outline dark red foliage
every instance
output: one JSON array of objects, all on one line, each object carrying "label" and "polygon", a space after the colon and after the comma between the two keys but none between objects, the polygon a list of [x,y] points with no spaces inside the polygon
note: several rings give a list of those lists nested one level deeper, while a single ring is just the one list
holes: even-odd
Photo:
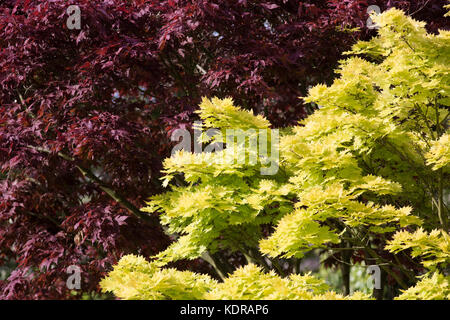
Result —
[{"label": "dark red foliage", "polygon": [[[0,286],[0,298],[13,299],[68,298],[70,293],[65,284],[67,266],[77,265],[82,268],[82,292],[98,291],[98,280],[124,253],[139,253],[148,257],[167,246],[170,241],[152,219],[149,224],[137,217],[136,211],[148,196],[161,191],[158,179],[162,159],[170,153],[168,135],[173,129],[191,123],[194,111],[202,96],[232,96],[238,104],[264,114],[277,126],[289,125],[305,116],[307,112],[298,97],[304,95],[309,85],[329,81],[341,53],[359,38],[365,38],[373,34],[366,26],[368,4],[378,4],[383,10],[394,5],[430,23],[430,31],[444,26],[442,1],[340,1],[248,1],[244,0],[210,1],[149,1],[93,0],[65,1],[7,0],[0,3],[0,258],[19,265]],[[66,27],[66,9],[71,3],[81,7],[81,30],[71,30]],[[341,28],[359,26],[362,31],[355,33],[343,32]],[[198,262],[189,266],[202,267]]]}]

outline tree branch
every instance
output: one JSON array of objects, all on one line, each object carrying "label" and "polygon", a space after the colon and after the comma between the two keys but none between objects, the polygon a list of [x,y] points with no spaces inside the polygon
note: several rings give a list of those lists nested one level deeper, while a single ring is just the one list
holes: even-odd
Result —
[{"label": "tree branch", "polygon": [[[114,200],[136,217],[144,221],[152,227],[156,227],[160,223],[156,217],[143,214],[140,210],[123,196],[111,188],[108,184],[104,182],[99,178],[89,169],[77,164],[75,159],[70,156],[60,152],[56,154],[63,159],[72,162],[79,171],[86,177],[97,184],[100,189],[102,190]],[[28,145],[27,147],[34,150],[51,154],[52,152],[44,148]]]}]

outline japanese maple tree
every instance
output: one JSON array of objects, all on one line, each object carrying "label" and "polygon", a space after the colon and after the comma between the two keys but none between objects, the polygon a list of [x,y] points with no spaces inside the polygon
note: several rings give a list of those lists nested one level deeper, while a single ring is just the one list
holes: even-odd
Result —
[{"label": "japanese maple tree", "polygon": [[[139,212],[146,198],[161,191],[159,179],[162,159],[170,154],[172,130],[189,125],[196,116],[194,112],[202,96],[232,96],[239,105],[265,115],[276,126],[288,126],[305,117],[312,110],[297,97],[305,95],[310,85],[331,81],[339,56],[357,39],[365,39],[375,32],[366,27],[368,6],[375,3],[383,10],[395,6],[428,23],[429,32],[435,32],[444,25],[442,1],[337,1],[250,1],[240,0],[218,1],[150,1],[88,0],[70,1],[4,0],[0,5],[0,261],[16,265],[8,278],[0,283],[0,298],[15,299],[67,298],[71,296],[66,284],[68,266],[77,265],[83,270],[81,288],[73,297],[98,291],[98,281],[105,271],[125,253],[135,253],[147,257],[167,247],[172,240],[163,231],[157,218]],[[81,29],[68,29],[68,5],[78,5],[81,13]],[[210,268],[197,261],[177,266],[207,272]]]},{"label": "japanese maple tree", "polygon": [[[271,129],[268,119],[235,106],[232,99],[204,98],[198,111],[205,128],[216,129],[212,136],[200,138],[209,142],[226,142],[225,146],[212,152],[195,153],[182,149],[164,161],[164,183],[168,188],[164,193],[151,197],[143,211],[160,214],[161,223],[179,239],[149,262],[142,257],[127,254],[101,282],[102,289],[124,299],[307,299],[365,299],[370,297],[347,287],[343,296],[330,289],[324,281],[299,270],[297,261],[313,251],[322,258],[333,257],[345,266],[360,261],[379,270],[379,285],[372,291],[377,298],[387,297],[382,294],[389,287],[397,299],[450,299],[448,266],[450,262],[449,211],[445,195],[450,186],[450,132],[448,124],[450,100],[450,80],[449,73],[450,31],[441,30],[437,35],[427,33],[423,23],[406,16],[401,10],[392,9],[374,17],[380,28],[377,36],[368,41],[358,41],[336,71],[338,75],[331,85],[320,84],[312,88],[304,99],[322,107],[290,130],[282,130],[278,139],[278,129]],[[168,263],[182,259],[194,259],[228,251],[239,252],[248,260],[240,269],[216,259],[212,261],[222,281],[217,281],[205,275],[165,267]],[[271,152],[260,151],[269,143]],[[381,269],[389,280],[381,280]],[[276,168],[268,173],[268,166]]]}]

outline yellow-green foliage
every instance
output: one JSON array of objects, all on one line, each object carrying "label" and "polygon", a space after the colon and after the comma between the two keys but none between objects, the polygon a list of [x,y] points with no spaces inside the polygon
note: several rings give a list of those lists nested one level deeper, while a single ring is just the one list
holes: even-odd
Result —
[{"label": "yellow-green foliage", "polygon": [[[449,113],[449,61],[450,51],[449,34],[443,31],[438,35],[427,34],[423,24],[405,16],[401,11],[393,9],[375,18],[380,26],[379,36],[367,42],[358,42],[349,53],[370,55],[374,62],[355,56],[343,61],[337,71],[339,76],[331,86],[319,85],[311,89],[304,100],[322,106],[319,110],[302,122],[302,126],[294,128],[293,134],[282,137],[280,146],[283,163],[292,174],[290,181],[300,200],[295,206],[302,210],[297,210],[281,219],[275,232],[270,238],[261,241],[261,251],[272,256],[299,257],[310,248],[339,240],[331,225],[319,226],[318,221],[335,218],[342,224],[352,227],[364,227],[373,232],[387,232],[411,224],[422,224],[417,217],[411,215],[412,206],[395,207],[392,198],[396,203],[415,204],[414,209],[423,216],[431,215],[430,201],[423,201],[427,196],[428,181],[422,184],[411,174],[412,169],[425,180],[432,179],[433,174],[427,165],[434,165],[433,169],[448,167],[449,147],[445,123]],[[379,205],[380,198],[391,205]]]},{"label": "yellow-green foliage", "polygon": [[435,229],[428,233],[421,228],[412,233],[405,231],[398,231],[385,248],[392,252],[397,253],[404,250],[411,249],[411,256],[415,258],[418,257],[422,257],[422,264],[429,269],[434,269],[439,266],[443,268],[450,264],[450,236],[443,230],[439,230]]},{"label": "yellow-green foliage", "polygon": [[450,276],[445,277],[445,276],[437,272],[436,272],[431,275],[424,275],[421,279],[415,286],[410,288],[406,290],[399,296],[394,299],[398,300],[450,300]]},{"label": "yellow-green foliage", "polygon": [[309,275],[293,275],[288,278],[281,278],[273,272],[265,273],[253,263],[238,269],[221,283],[207,276],[185,271],[181,272],[174,269],[160,269],[139,256],[129,255],[123,257],[110,273],[100,284],[104,292],[112,292],[118,297],[124,299],[181,299],[185,300],[194,299],[233,300],[284,300],[288,299],[317,300],[369,299],[369,296],[358,292],[346,297],[329,290],[328,284]]},{"label": "yellow-green foliage", "polygon": [[[184,151],[180,151],[164,162],[164,184],[166,185],[173,180],[176,175],[182,174],[187,185],[181,187],[173,186],[169,192],[153,197],[142,211],[151,212],[161,212],[161,221],[170,233],[180,235],[177,241],[157,256],[159,265],[181,259],[193,259],[199,257],[207,250],[214,252],[219,249],[229,249],[233,251],[256,247],[261,237],[260,225],[270,223],[293,209],[289,196],[291,188],[286,183],[286,178],[281,175],[263,176],[260,172],[262,164],[258,162],[254,163],[234,161],[239,151],[230,154],[226,148],[222,151],[195,154]],[[215,98],[211,100],[204,99],[198,112],[204,123],[205,128],[213,127],[221,130],[249,128],[270,130],[268,121],[260,116],[256,116],[233,105],[231,99],[220,100]],[[237,147],[244,149],[245,146],[241,145]],[[224,158],[224,154],[232,155]],[[246,237],[242,238],[243,233]]]},{"label": "yellow-green foliage", "polygon": [[205,295],[205,299],[224,300],[323,300],[363,299],[369,299],[369,296],[356,291],[354,295],[346,297],[329,290],[328,284],[310,275],[292,275],[287,278],[281,278],[273,272],[268,273],[264,273],[262,269],[252,264],[246,266],[238,269],[221,283],[219,283],[209,292]]},{"label": "yellow-green foliage", "polygon": [[331,218],[338,218],[346,225],[353,227],[360,227],[367,226],[369,231],[380,233],[395,230],[395,227],[386,226],[398,223],[401,227],[413,223],[421,223],[417,217],[410,215],[411,207],[405,207],[398,209],[390,205],[381,206],[370,203],[365,204],[356,200],[357,196],[361,194],[363,189],[363,185],[358,185],[359,192],[353,193],[346,191],[342,184],[333,183],[325,187],[313,187],[299,194],[301,201],[296,204],[297,207],[307,207],[307,209],[299,209],[283,217],[271,237],[260,241],[260,248],[262,252],[274,257],[280,255],[284,257],[302,257],[304,253],[315,247],[321,247],[329,243],[339,243],[339,237],[337,233],[333,232],[326,226],[320,226],[318,221],[324,221]]},{"label": "yellow-green foliage", "polygon": [[[442,230],[445,226],[449,210],[443,203],[443,190],[450,188],[448,111],[450,104],[450,31],[441,31],[436,35],[427,33],[423,24],[405,16],[400,10],[392,9],[372,19],[380,26],[377,38],[355,44],[348,59],[342,61],[337,71],[338,76],[330,86],[321,84],[311,89],[304,100],[321,107],[295,127],[283,131],[279,145],[279,170],[273,175],[261,175],[262,161],[237,163],[236,154],[227,150],[197,154],[180,151],[164,162],[163,186],[171,187],[166,193],[152,197],[143,211],[160,214],[161,224],[177,239],[150,264],[137,257],[125,257],[101,284],[103,288],[122,298],[133,299],[338,299],[345,298],[327,289],[325,285],[310,275],[293,275],[282,278],[273,273],[265,273],[252,263],[238,270],[219,283],[206,276],[163,268],[167,263],[182,259],[194,259],[210,253],[237,251],[243,252],[249,262],[262,261],[262,257],[253,253],[264,254],[268,259],[298,257],[315,248],[327,248],[344,240],[352,246],[362,247],[373,255],[370,239],[398,231],[386,248],[395,253],[411,248],[413,258],[420,259],[425,267],[436,272],[448,265],[449,253],[448,234]],[[201,136],[203,141],[225,142],[223,132],[227,129],[258,130],[274,133],[266,119],[234,106],[232,99],[203,99],[198,112],[205,129],[215,128],[219,131],[212,137]],[[448,298],[448,279],[436,273],[431,277],[425,277],[414,287],[404,292],[400,298]],[[267,238],[262,231],[264,225],[272,225],[275,229]],[[248,153],[244,146],[250,139],[236,146],[237,153]],[[423,227],[412,233],[400,230],[406,226],[410,228]],[[359,293],[352,298],[366,298]]]},{"label": "yellow-green foliage", "polygon": [[217,283],[208,276],[186,271],[182,272],[172,268],[160,269],[157,266],[146,261],[143,257],[131,255],[128,255],[123,257],[106,278],[99,283],[104,292],[112,292],[118,297],[122,299],[155,300],[164,300],[168,299],[177,300],[202,299],[207,291]]},{"label": "yellow-green foliage", "polygon": [[433,141],[431,147],[429,151],[426,155],[428,165],[433,165],[433,171],[443,167],[448,167],[450,163],[450,134],[443,134],[438,141]]},{"label": "yellow-green foliage", "polygon": [[265,129],[270,127],[270,122],[261,115],[254,115],[251,111],[243,110],[239,107],[235,107],[231,98],[226,98],[222,100],[217,98],[213,98],[210,100],[203,97],[200,108],[197,112],[204,123],[205,127],[212,128],[218,128],[225,129],[230,128],[232,129],[237,128],[245,130],[250,128],[259,129]]}]

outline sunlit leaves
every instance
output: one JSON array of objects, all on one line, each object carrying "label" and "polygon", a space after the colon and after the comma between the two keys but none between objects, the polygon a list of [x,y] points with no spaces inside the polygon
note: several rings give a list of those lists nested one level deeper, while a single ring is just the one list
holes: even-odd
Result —
[{"label": "sunlit leaves", "polygon": [[[261,176],[258,164],[236,163],[234,157],[225,162],[215,161],[223,152],[193,154],[180,151],[164,162],[164,185],[170,188],[167,192],[151,198],[144,212],[159,213],[162,224],[178,238],[171,246],[154,257],[153,265],[159,268],[174,261],[199,257],[206,252],[240,251],[251,261],[245,250],[257,248],[268,259],[302,258],[308,251],[318,248],[351,250],[353,245],[377,260],[385,262],[387,272],[394,266],[410,277],[410,271],[397,264],[377,255],[391,257],[385,249],[395,253],[411,248],[413,258],[419,259],[427,269],[440,269],[448,263],[448,235],[443,229],[427,233],[420,228],[414,233],[403,230],[434,226],[436,217],[436,197],[436,193],[449,185],[443,170],[431,170],[445,167],[448,163],[445,103],[448,95],[448,62],[444,58],[448,47],[445,33],[434,35],[427,33],[423,23],[414,21],[399,10],[391,10],[378,17],[381,28],[373,40],[355,45],[350,58],[342,61],[337,71],[338,77],[329,85],[319,85],[311,89],[304,100],[319,106],[318,110],[295,127],[283,131],[280,143],[280,170],[273,176]],[[286,299],[343,298],[332,292],[325,292],[317,280],[306,276],[279,277],[275,272],[263,273],[260,267],[249,263],[206,290],[202,298],[231,299]],[[233,106],[233,99],[203,99],[199,112],[204,127],[218,129],[220,133],[227,129],[262,129],[270,131],[270,123],[263,117]],[[384,242],[396,231],[394,237],[384,249]],[[343,242],[350,248],[335,247]],[[399,283],[402,279],[389,272]],[[267,225],[274,228],[267,234]],[[435,283],[443,283],[439,277]]]},{"label": "sunlit leaves", "polygon": [[450,135],[448,133],[441,136],[438,141],[433,141],[431,147],[429,151],[426,155],[427,159],[427,164],[432,165],[433,171],[443,167],[449,167],[450,161]]},{"label": "sunlit leaves", "polygon": [[351,296],[345,297],[330,290],[326,283],[309,275],[293,275],[288,278],[281,278],[273,272],[265,273],[253,263],[238,269],[221,283],[216,281],[208,276],[186,271],[182,272],[175,269],[161,269],[146,261],[141,257],[129,255],[123,257],[106,278],[101,281],[100,285],[104,292],[112,292],[118,297],[123,299],[156,300],[166,299],[173,300],[181,299],[186,300],[198,299],[227,300],[311,300],[315,299],[319,300],[328,299],[333,300],[356,299],[369,299],[368,295],[356,292]]},{"label": "sunlit leaves", "polygon": [[450,285],[449,287],[450,277],[446,276],[437,272],[434,273],[425,275],[420,277],[420,281],[414,286],[405,290],[403,290],[402,294],[395,298],[397,300],[450,300]]},{"label": "sunlit leaves", "polygon": [[435,229],[428,233],[421,228],[412,233],[407,231],[398,231],[388,243],[389,244],[385,247],[390,251],[395,253],[410,249],[412,258],[420,257],[424,266],[430,269],[436,269],[436,267],[440,266],[444,268],[450,264],[450,238],[447,232]]}]

